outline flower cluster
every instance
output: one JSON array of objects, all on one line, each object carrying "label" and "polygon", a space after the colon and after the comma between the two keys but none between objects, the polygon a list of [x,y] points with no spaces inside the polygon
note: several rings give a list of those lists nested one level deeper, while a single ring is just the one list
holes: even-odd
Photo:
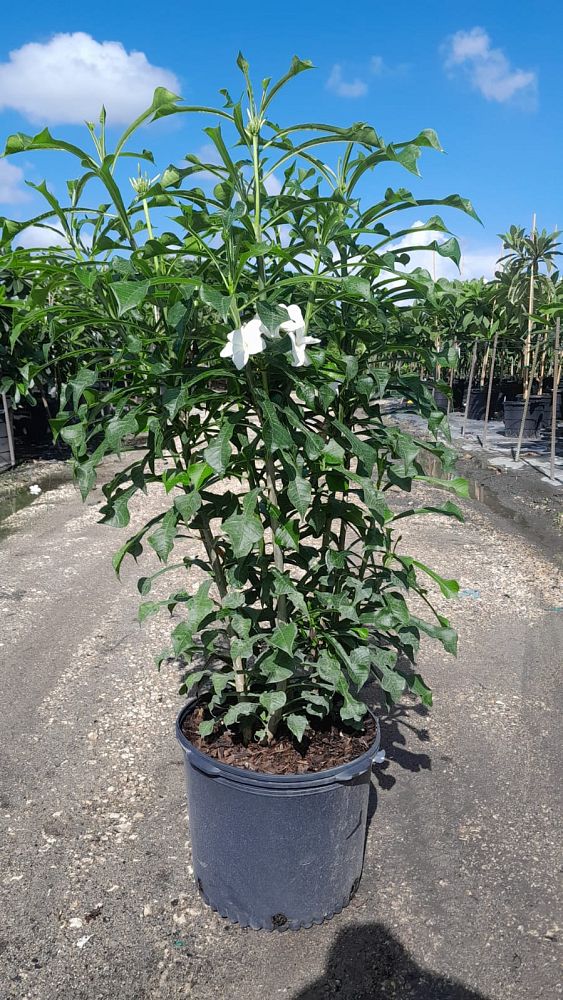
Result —
[{"label": "flower cluster", "polygon": [[247,364],[250,356],[263,352],[266,346],[267,339],[275,339],[283,335],[289,336],[291,343],[291,352],[294,367],[300,367],[309,363],[306,351],[307,345],[319,343],[319,339],[307,335],[304,317],[298,305],[280,306],[287,311],[288,318],[279,325],[269,328],[264,324],[257,314],[253,318],[228,334],[227,343],[221,352],[221,357],[232,358],[236,368],[240,370]]}]

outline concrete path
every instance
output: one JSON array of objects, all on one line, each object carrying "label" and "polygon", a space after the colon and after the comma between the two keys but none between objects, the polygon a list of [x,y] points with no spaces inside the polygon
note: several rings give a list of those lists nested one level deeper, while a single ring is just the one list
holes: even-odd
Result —
[{"label": "concrete path", "polygon": [[[69,483],[45,495],[0,525],[0,996],[5,1000],[166,1000],[188,996],[200,1000],[322,1000],[540,1000],[552,1000],[563,992],[556,961],[563,920],[557,906],[561,864],[558,791],[561,771],[560,684],[563,643],[563,600],[555,569],[537,549],[486,509],[468,501],[466,526],[433,518],[406,518],[403,549],[460,581],[464,595],[447,609],[460,632],[460,654],[456,663],[428,640],[420,664],[435,692],[435,706],[427,716],[407,701],[382,725],[389,762],[377,772],[364,877],[351,907],[325,925],[295,934],[257,933],[229,925],[203,906],[192,883],[181,756],[173,735],[178,681],[171,671],[156,672],[151,657],[167,642],[168,624],[163,617],[138,626],[134,567],[117,583],[109,557],[126,534],[97,524],[98,491],[85,508]],[[158,510],[158,497],[148,497],[138,515]]]}]

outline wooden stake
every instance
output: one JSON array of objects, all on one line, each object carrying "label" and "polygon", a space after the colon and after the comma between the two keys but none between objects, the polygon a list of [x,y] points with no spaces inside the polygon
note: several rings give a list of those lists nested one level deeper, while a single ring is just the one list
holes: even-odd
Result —
[{"label": "wooden stake", "polygon": [[530,376],[529,383],[524,395],[524,407],[520,427],[515,457],[515,461],[518,463],[523,439],[524,427],[527,417],[532,385],[535,374],[539,350],[540,340],[538,339],[534,352]]},{"label": "wooden stake", "polygon": [[487,438],[488,425],[494,373],[498,338],[498,329],[495,333],[492,347],[491,366],[489,376],[485,415],[484,422],[484,430],[482,442],[483,442],[482,447],[484,448],[486,444]]},{"label": "wooden stake", "polygon": [[5,417],[6,426],[11,465],[15,466],[16,462],[14,442],[12,431],[10,411],[8,404],[7,398],[5,393],[2,393],[2,401]]},{"label": "wooden stake", "polygon": [[473,349],[468,384],[466,406],[465,405],[464,417],[462,427],[461,436],[464,437],[465,435],[471,396],[471,392],[477,356],[477,342],[475,341]]},{"label": "wooden stake", "polygon": [[538,376],[538,393],[540,396],[543,392],[543,384],[545,372],[545,363],[547,354],[548,340],[548,332],[546,331],[544,338],[540,356]]},{"label": "wooden stake", "polygon": [[490,348],[488,344],[485,350],[481,367],[480,387],[483,387],[485,383],[486,374],[489,356],[489,352]]},{"label": "wooden stake", "polygon": [[[524,393],[526,392],[527,386],[533,324],[532,316],[534,307],[534,293],[535,289],[534,285],[535,271],[534,263],[532,262],[531,266],[529,296],[528,321],[526,338],[524,347],[523,364],[523,383]],[[536,230],[536,215],[534,212],[532,223],[532,238]]]},{"label": "wooden stake", "polygon": [[[451,366],[449,376],[449,384],[450,394],[447,403],[447,415],[449,415],[453,404],[453,390],[454,372],[454,368]],[[457,342],[454,342],[454,347],[457,347]]]},{"label": "wooden stake", "polygon": [[555,459],[556,441],[557,419],[557,395],[560,371],[559,364],[560,330],[560,317],[556,318],[554,353],[553,382],[552,399],[551,449],[550,460],[550,479],[555,482]]}]

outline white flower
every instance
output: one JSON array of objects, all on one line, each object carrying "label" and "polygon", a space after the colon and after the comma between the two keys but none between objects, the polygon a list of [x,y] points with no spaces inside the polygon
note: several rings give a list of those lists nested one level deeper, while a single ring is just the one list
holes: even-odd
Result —
[{"label": "white flower", "polygon": [[228,334],[227,343],[220,353],[221,357],[232,358],[236,368],[240,371],[246,364],[250,356],[262,352],[265,348],[263,336],[269,334],[256,314],[251,320]]},{"label": "white flower", "polygon": [[380,750],[374,755],[373,762],[377,764],[380,764],[384,762],[386,758],[386,754],[385,750]]},{"label": "white flower", "polygon": [[300,307],[295,305],[289,305],[282,308],[286,308],[290,318],[279,326],[281,331],[288,334],[292,343],[292,354],[294,366],[298,367],[309,364],[309,360],[305,349],[307,345],[321,342],[318,338],[307,336],[305,332],[305,323]]},{"label": "white flower", "polygon": [[138,176],[135,178],[129,178],[130,183],[134,191],[141,198],[145,198],[152,186],[160,179],[160,173],[151,179],[146,172],[142,173],[139,163],[138,168]]},{"label": "white flower", "polygon": [[232,358],[237,369],[242,369],[247,363],[250,356],[265,351],[265,338],[278,340],[281,334],[287,334],[291,341],[291,350],[294,366],[299,367],[310,363],[305,350],[306,345],[320,343],[318,338],[310,337],[305,334],[305,323],[300,307],[295,305],[280,306],[288,312],[288,319],[273,327],[266,327],[257,315],[240,327],[228,334],[227,343],[220,353],[221,357]]}]

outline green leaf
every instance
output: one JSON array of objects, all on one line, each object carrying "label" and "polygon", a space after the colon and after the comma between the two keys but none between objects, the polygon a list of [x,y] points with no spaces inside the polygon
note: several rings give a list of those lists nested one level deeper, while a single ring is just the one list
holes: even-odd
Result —
[{"label": "green leaf", "polygon": [[278,450],[282,450],[290,452],[294,451],[294,442],[287,428],[281,424],[277,412],[275,405],[266,397],[262,396],[260,403],[264,418],[263,432],[264,436],[264,441],[273,454]]},{"label": "green leaf", "polygon": [[367,712],[367,706],[363,703],[349,696],[344,697],[344,702],[340,709],[340,716],[343,721],[349,721],[360,722]]},{"label": "green leaf", "polygon": [[381,688],[389,695],[390,700],[394,703],[400,700],[405,688],[405,678],[391,668],[383,665],[379,667],[381,673],[380,684]]},{"label": "green leaf", "polygon": [[146,619],[159,611],[161,606],[160,602],[144,602],[139,605],[138,612],[138,619],[139,623],[143,623]]},{"label": "green leaf", "polygon": [[312,492],[310,483],[306,480],[297,475],[288,485],[287,490],[287,495],[292,505],[302,518],[304,517],[311,503],[311,496]]},{"label": "green leaf", "polygon": [[205,720],[200,722],[198,728],[199,734],[204,738],[211,735],[215,728],[216,723],[212,720]]},{"label": "green leaf", "polygon": [[92,386],[97,382],[98,378],[97,372],[86,368],[81,368],[75,376],[68,381],[72,389],[73,406],[75,410],[78,408],[78,403],[85,389]]},{"label": "green leaf", "polygon": [[196,594],[187,601],[185,605],[186,618],[176,627],[172,634],[175,654],[178,655],[193,646],[193,637],[204,620],[214,609],[214,603],[209,597],[209,590],[211,586],[211,579],[201,584]]},{"label": "green leaf", "polygon": [[420,674],[415,674],[407,678],[407,684],[411,691],[421,699],[422,703],[428,706],[432,706],[432,691],[425,683]]},{"label": "green leaf", "polygon": [[441,514],[447,516],[452,516],[462,523],[464,523],[465,519],[463,514],[459,507],[451,501],[447,501],[441,505],[428,505],[403,511],[393,517],[394,521],[410,516],[421,514]]},{"label": "green leaf", "polygon": [[136,535],[131,538],[116,552],[112,558],[112,564],[115,571],[118,576],[120,571],[121,566],[124,559],[127,555],[131,555],[136,560],[142,554],[143,548],[138,535]]},{"label": "green leaf", "polygon": [[244,593],[234,591],[226,594],[222,599],[221,604],[222,608],[229,610],[234,610],[244,605],[245,603]]},{"label": "green leaf", "polygon": [[356,475],[347,471],[346,475],[352,482],[356,483],[361,487],[363,496],[364,503],[379,523],[384,524],[394,516],[387,503],[385,493],[377,489],[375,483],[369,478]]},{"label": "green leaf", "polygon": [[174,420],[177,415],[180,411],[189,409],[192,392],[190,386],[176,386],[166,388],[162,395],[162,404],[168,413],[171,420]]},{"label": "green leaf", "polygon": [[[264,110],[270,103],[277,92],[293,77],[309,69],[313,68],[313,63],[309,60],[301,60],[298,56],[293,56],[288,72],[283,76],[274,84],[270,88],[266,95],[264,106]],[[246,72],[248,72],[248,64],[245,60],[246,66]]]},{"label": "green leaf", "polygon": [[400,556],[400,561],[408,568],[414,566],[420,569],[434,580],[438,585],[444,597],[449,598],[457,596],[459,589],[459,585],[457,581],[453,579],[446,579],[442,577],[423,563],[410,557]]},{"label": "green leaf", "polygon": [[334,420],[333,424],[350,444],[353,452],[365,467],[368,476],[370,476],[377,460],[377,452],[369,445],[363,441],[352,431],[338,420]]},{"label": "green leaf", "polygon": [[284,524],[279,524],[275,532],[275,539],[277,544],[283,549],[287,549],[297,551],[299,550],[299,526],[297,521],[289,521]]},{"label": "green leaf", "polygon": [[306,615],[308,612],[306,603],[296,584],[291,578],[287,572],[283,574],[276,569],[273,570],[274,580],[274,594],[278,597],[283,595],[287,596],[296,608]]},{"label": "green leaf", "polygon": [[117,302],[118,308],[118,316],[120,317],[130,310],[138,307],[144,300],[148,294],[149,286],[149,281],[118,281],[113,283],[109,286]]},{"label": "green leaf", "polygon": [[200,462],[188,466],[188,475],[189,481],[195,490],[200,490],[204,484],[213,474],[213,470],[207,462]]},{"label": "green leaf", "polygon": [[90,459],[80,462],[76,462],[74,466],[74,473],[83,500],[86,499],[96,482],[96,470],[94,462]]},{"label": "green leaf", "polygon": [[106,442],[110,450],[119,453],[123,438],[127,435],[134,435],[137,431],[138,427],[136,418],[130,413],[122,417],[116,416],[111,419],[106,426],[105,437]]},{"label": "green leaf", "polygon": [[177,533],[177,521],[178,515],[176,511],[170,510],[165,515],[161,522],[152,535],[148,536],[148,542],[157,554],[161,561],[166,562],[174,545],[174,541]]},{"label": "green leaf", "polygon": [[260,299],[256,304],[257,313],[265,327],[271,332],[276,329],[290,318],[286,308]]},{"label": "green leaf", "polygon": [[306,690],[301,697],[306,703],[308,713],[318,715],[321,717],[325,716],[329,711],[331,706],[328,698],[324,695],[322,695],[315,691]]},{"label": "green leaf", "polygon": [[316,669],[318,674],[322,679],[335,687],[339,684],[342,676],[342,668],[338,660],[326,652],[322,652],[316,664]]},{"label": "green leaf", "polygon": [[[441,624],[438,626],[432,625],[417,617],[411,615],[411,623],[417,627],[422,632],[440,641],[446,651],[457,657],[457,650],[458,636],[454,629],[447,624]],[[440,618],[441,622],[445,623],[447,619]]]},{"label": "green leaf", "polygon": [[285,717],[285,722],[289,730],[296,738],[300,742],[302,741],[306,730],[309,724],[307,717],[303,715],[292,714]]},{"label": "green leaf", "polygon": [[445,480],[429,476],[420,475],[416,475],[412,478],[417,481],[424,482],[441,489],[452,492],[463,498],[469,498],[469,488],[468,481],[462,477],[456,477]]},{"label": "green leaf", "polygon": [[293,652],[294,643],[297,636],[297,625],[294,623],[280,623],[274,630],[269,639],[270,645],[281,650],[291,656]]},{"label": "green leaf", "polygon": [[243,558],[248,555],[254,546],[263,539],[263,524],[257,515],[244,514],[233,514],[223,522],[222,529],[230,540],[235,558]]},{"label": "green leaf", "polygon": [[331,465],[342,466],[344,461],[345,453],[344,448],[331,437],[324,447],[323,452],[323,456],[327,464]]},{"label": "green leaf", "polygon": [[287,698],[285,691],[277,690],[263,692],[260,697],[260,703],[266,710],[270,716],[282,709],[286,702]]},{"label": "green leaf", "polygon": [[201,496],[196,490],[192,492],[180,495],[174,498],[174,505],[185,524],[189,526],[194,516],[200,508],[202,503]]},{"label": "green leaf", "polygon": [[329,548],[325,553],[325,563],[328,570],[341,569],[347,565],[347,552],[331,549]]},{"label": "green leaf", "polygon": [[181,98],[163,86],[159,86],[154,91],[153,98],[151,103],[150,110],[153,112],[159,111],[165,107],[174,106],[179,102]]},{"label": "green leaf", "polygon": [[229,315],[232,302],[232,298],[224,295],[216,289],[203,283],[200,288],[200,297],[203,303],[209,306],[218,313],[224,323]]},{"label": "green leaf", "polygon": [[358,689],[364,686],[368,679],[370,673],[371,657],[369,648],[365,646],[353,649],[349,654],[349,661],[348,672],[353,682]]},{"label": "green leaf", "polygon": [[294,670],[290,667],[283,665],[283,661],[288,661],[287,655],[278,650],[271,654],[265,657],[260,663],[260,671],[266,677],[269,684],[277,684],[282,683],[294,675]]},{"label": "green leaf", "polygon": [[369,281],[361,277],[352,275],[344,278],[342,282],[343,291],[347,294],[367,300],[371,300],[371,289]]},{"label": "green leaf", "polygon": [[239,718],[242,716],[248,716],[256,714],[258,706],[255,702],[245,701],[240,701],[231,706],[224,717],[223,721],[226,726],[230,726],[238,722]]},{"label": "green leaf", "polygon": [[82,456],[86,449],[86,427],[81,423],[64,426],[60,431],[60,435],[65,442],[70,446],[73,453],[76,457]]},{"label": "green leaf", "polygon": [[130,516],[128,506],[133,491],[130,489],[120,493],[112,498],[99,511],[103,515],[102,522],[111,526],[119,528],[127,526],[130,521]]},{"label": "green leaf", "polygon": [[254,645],[258,637],[254,636],[255,637],[241,638],[231,638],[230,649],[233,659],[237,659],[239,658],[245,660],[252,656]]},{"label": "green leaf", "polygon": [[219,475],[223,476],[226,471],[232,450],[231,441],[234,427],[230,420],[226,420],[222,425],[217,436],[213,439],[204,451],[204,457],[209,466]]},{"label": "green leaf", "polygon": [[404,598],[401,594],[395,594],[387,592],[383,594],[386,605],[392,613],[395,620],[401,624],[407,625],[410,620],[410,615],[408,607]]}]

